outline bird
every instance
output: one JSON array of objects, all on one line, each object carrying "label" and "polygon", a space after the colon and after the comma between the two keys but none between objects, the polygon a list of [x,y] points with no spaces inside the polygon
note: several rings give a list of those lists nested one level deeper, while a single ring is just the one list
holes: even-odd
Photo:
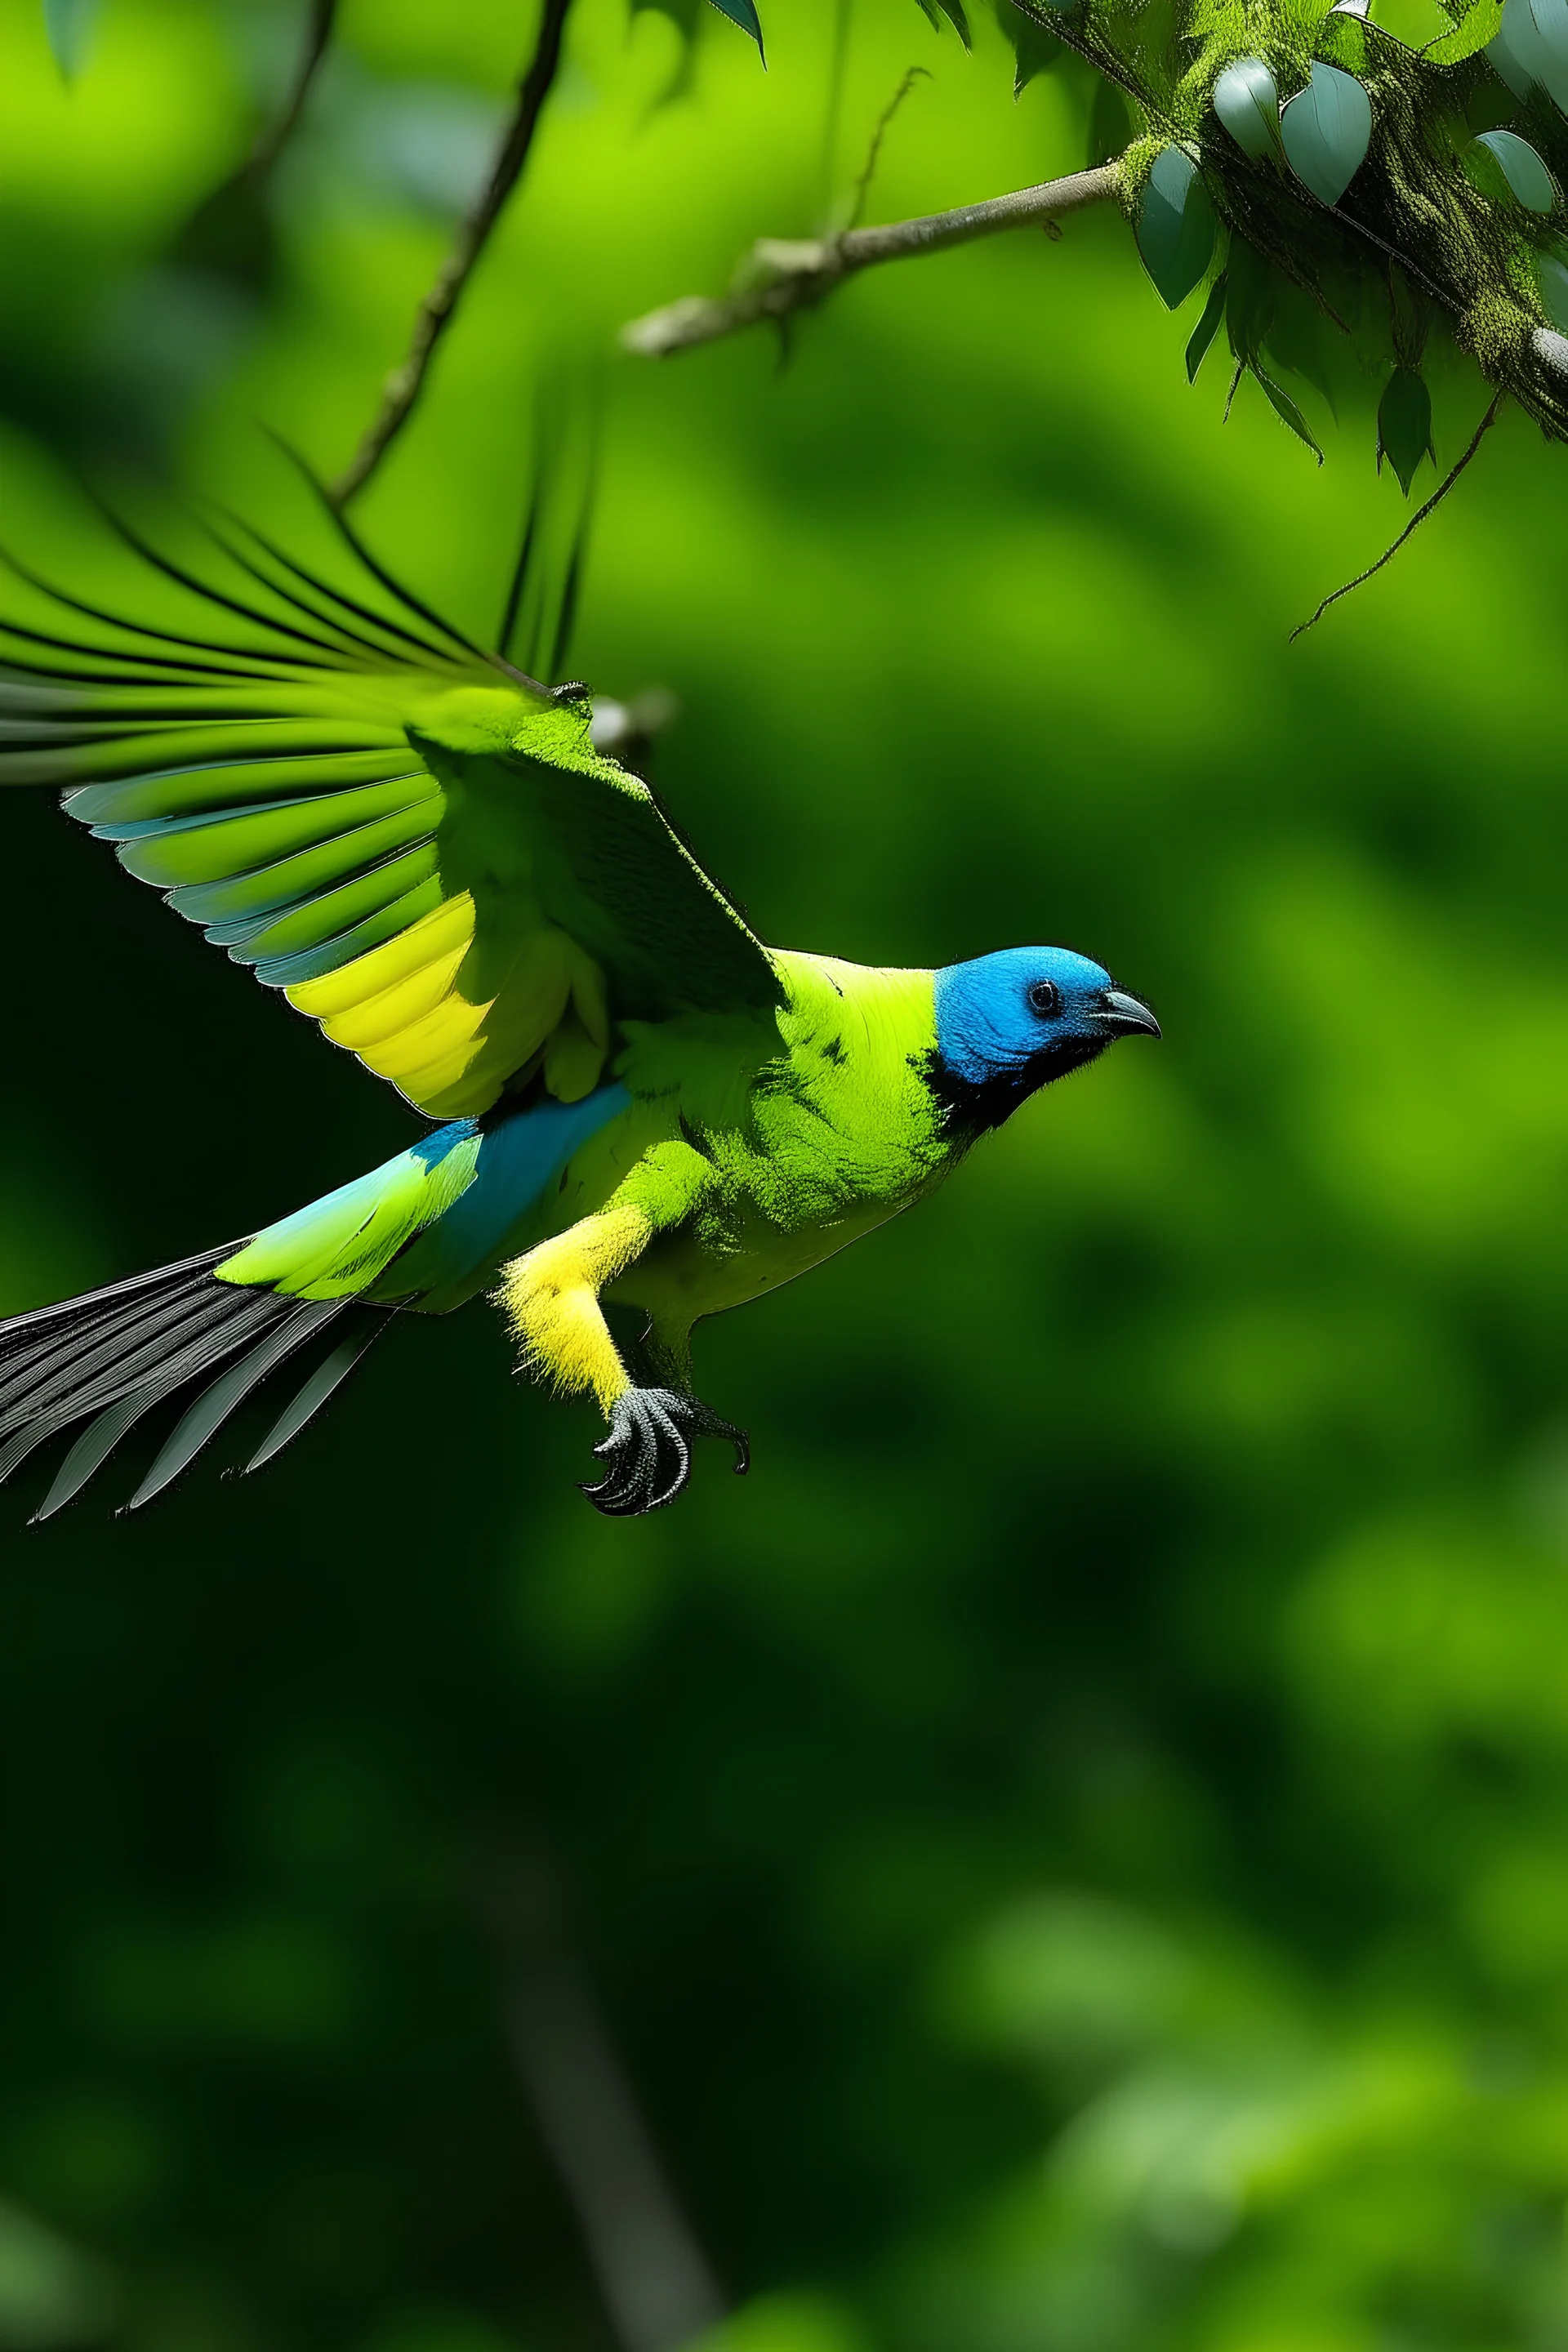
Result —
[{"label": "bird", "polygon": [[[461,631],[401,583],[328,501],[342,560],[312,568],[247,520],[204,518],[205,559],[184,560],[117,517],[110,518],[158,598],[156,623],[84,599],[6,555],[27,594],[0,605],[0,784],[55,787],[65,811],[219,948],[405,1097],[426,1130],[383,1165],[234,1242],[0,1324],[0,1481],[57,1434],[76,1432],[35,1519],[69,1503],[143,1418],[174,1399],[184,1407],[124,1508],[162,1494],[259,1385],[291,1361],[312,1366],[245,1468],[258,1470],[310,1423],[390,1324],[491,1297],[509,1324],[521,1369],[567,1396],[591,1396],[606,1424],[583,1493],[610,1517],[660,1509],[687,1487],[698,1439],[723,1440],[744,1474],[749,1436],[697,1395],[689,1344],[697,1322],[766,1294],[923,1199],[1031,1097],[1129,1035],[1160,1036],[1154,1012],[1089,957],[1060,947],[1010,947],[938,968],[888,969],[765,945],[700,862],[643,776],[596,746],[595,699],[579,681],[550,685]],[[641,1334],[618,1346],[605,1308],[637,1309]]]}]

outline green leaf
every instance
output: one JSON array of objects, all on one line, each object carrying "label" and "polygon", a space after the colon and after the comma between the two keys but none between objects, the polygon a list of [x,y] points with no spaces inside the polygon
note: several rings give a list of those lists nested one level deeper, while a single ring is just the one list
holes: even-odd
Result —
[{"label": "green leaf", "polygon": [[[1493,45],[1500,72],[1505,60],[1511,60],[1518,76],[1546,89],[1560,110],[1568,110],[1568,0],[1504,0],[1499,37]],[[1506,72],[1503,77],[1515,86],[1512,78]]]},{"label": "green leaf", "polygon": [[1213,105],[1218,119],[1245,152],[1255,160],[1264,160],[1278,152],[1280,139],[1278,88],[1272,72],[1263,59],[1251,56],[1237,60],[1221,73],[1214,86]]},{"label": "green leaf", "polygon": [[952,26],[966,50],[972,47],[972,37],[968,22],[962,0],[916,0],[932,26],[940,31],[942,18],[946,18]]},{"label": "green leaf", "polygon": [[1537,280],[1543,305],[1553,326],[1561,332],[1568,334],[1568,267],[1560,255],[1548,252],[1537,256],[1535,266]]},{"label": "green leaf", "polygon": [[1401,366],[1395,370],[1384,390],[1378,412],[1377,467],[1380,472],[1385,456],[1399,480],[1404,493],[1408,498],[1415,474],[1423,458],[1433,456],[1431,399],[1424,379],[1414,370]]},{"label": "green leaf", "polygon": [[1118,86],[1103,77],[1097,83],[1091,102],[1085,163],[1092,169],[1121,154],[1131,140],[1134,127],[1129,102]]},{"label": "green leaf", "polygon": [[1053,35],[1044,30],[1010,0],[994,0],[998,26],[1014,48],[1015,58],[1014,95],[1018,98],[1032,80],[1053,67],[1063,54],[1063,44]]},{"label": "green leaf", "polygon": [[1275,293],[1272,271],[1267,261],[1242,238],[1233,234],[1229,257],[1226,320],[1227,335],[1234,357],[1249,366],[1254,364],[1274,318]]},{"label": "green leaf", "polygon": [[70,80],[84,65],[100,9],[100,0],[44,0],[44,26],[48,42],[61,75]]},{"label": "green leaf", "polygon": [[[1542,51],[1559,76],[1568,72],[1568,0],[1527,0],[1529,16]],[[1553,82],[1545,75],[1541,75],[1550,89]]]},{"label": "green leaf", "polygon": [[1534,87],[1533,77],[1516,55],[1500,21],[1500,30],[1487,45],[1486,52],[1489,61],[1513,94],[1521,100],[1528,100]]},{"label": "green leaf", "polygon": [[1319,393],[1331,414],[1337,414],[1333,365],[1343,345],[1341,332],[1301,289],[1275,278],[1275,316],[1268,331],[1267,346],[1270,367],[1288,370]]},{"label": "green leaf", "polygon": [[1186,346],[1185,364],[1188,384],[1194,383],[1226,310],[1227,279],[1226,271],[1222,269],[1212,286],[1201,317]]},{"label": "green leaf", "polygon": [[1164,148],[1155,160],[1142,198],[1135,232],[1143,264],[1166,306],[1174,310],[1205,276],[1214,251],[1216,230],[1214,208],[1196,166],[1185,151],[1173,145]]},{"label": "green leaf", "polygon": [[1426,44],[1424,53],[1432,63],[1452,67],[1488,48],[1499,35],[1502,16],[1502,0],[1472,0],[1451,30]]},{"label": "green leaf", "polygon": [[1532,214],[1548,215],[1556,207],[1557,191],[1550,172],[1536,150],[1526,140],[1504,129],[1480,133],[1465,152],[1466,168],[1478,185],[1493,197],[1511,198]]},{"label": "green leaf", "polygon": [[1425,50],[1434,43],[1451,36],[1455,29],[1451,16],[1436,0],[1370,0],[1366,19],[1376,27],[1409,48]]},{"label": "green leaf", "polygon": [[1353,76],[1321,61],[1313,63],[1309,85],[1288,102],[1281,117],[1281,134],[1288,161],[1299,179],[1327,205],[1336,205],[1347,189],[1368,152],[1372,125],[1371,103],[1365,89]]},{"label": "green leaf", "polygon": [[1296,436],[1313,451],[1321,467],[1323,462],[1323,453],[1294,401],[1259,368],[1254,366],[1252,372],[1276,413]]},{"label": "green leaf", "polygon": [[765,56],[762,26],[753,0],[711,0],[711,5],[754,40],[765,65]]}]

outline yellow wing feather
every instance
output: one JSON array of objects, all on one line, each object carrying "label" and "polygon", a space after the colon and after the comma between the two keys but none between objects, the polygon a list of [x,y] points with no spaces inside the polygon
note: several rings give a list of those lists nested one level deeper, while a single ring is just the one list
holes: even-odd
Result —
[{"label": "yellow wing feather", "polygon": [[[563,1101],[576,1101],[604,1081],[616,1024],[692,1012],[763,1012],[776,1001],[777,979],[763,950],[670,830],[644,782],[593,751],[586,699],[539,688],[412,602],[352,542],[366,578],[354,596],[316,579],[257,539],[224,551],[241,573],[216,637],[138,625],[18,576],[47,625],[0,614],[0,782],[59,784],[71,814],[116,845],[122,863],[342,1046],[430,1118],[476,1117],[536,1077]],[[163,582],[198,600],[218,591],[166,564]],[[59,635],[59,608],[95,625],[74,639]],[[244,646],[227,639],[237,614],[254,625]]]}]

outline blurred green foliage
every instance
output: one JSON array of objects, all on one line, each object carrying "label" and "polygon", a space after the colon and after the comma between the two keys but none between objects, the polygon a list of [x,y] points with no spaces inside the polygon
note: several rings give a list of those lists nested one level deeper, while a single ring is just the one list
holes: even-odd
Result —
[{"label": "blurred green foliage", "polygon": [[[703,1392],[752,1427],[757,1466],[645,1523],[601,1521],[575,1496],[595,1424],[521,1388],[485,1309],[394,1336],[324,1424],[249,1486],[199,1468],[158,1511],[118,1524],[92,1498],[36,1535],[10,1488],[0,1614],[0,2347],[33,2352],[609,2352],[616,2338],[503,2029],[494,1877],[541,1849],[663,2168],[735,2311],[703,2352],[1548,2352],[1568,2343],[1568,1034],[1559,461],[1513,418],[1406,557],[1291,651],[1288,627],[1389,539],[1405,509],[1372,457],[1375,380],[1321,472],[1257,394],[1184,382],[1183,345],[1113,216],[874,272],[800,328],[787,368],[762,337],[608,376],[602,497],[576,659],[606,690],[680,695],[655,772],[675,813],[769,938],[871,961],[932,961],[1039,938],[1089,949],[1159,1004],[1167,1034],[1035,1103],[921,1213],[699,1339]],[[342,463],[482,164],[531,26],[500,0],[356,0],[275,192],[268,270],[242,283],[168,257],[288,77],[298,12],[202,0],[107,0],[85,65],[62,85],[33,0],[0,4],[0,522],[79,584],[94,544],[46,488],[47,440],[77,457],[158,457],[243,505],[266,479],[255,419]],[[665,16],[581,0],[535,163],[362,517],[379,549],[472,626],[498,611],[528,485],[536,385],[673,291],[716,282],[750,236],[809,232],[841,197],[906,67],[931,68],[886,139],[873,218],[965,201],[1074,166],[1091,134],[1088,78],[1014,82],[1011,51],[981,22],[972,57],[899,0],[858,0],[836,109],[829,0],[773,10],[768,58],[715,16],[690,65]],[[5,806],[0,1306],[8,1310],[225,1239],[361,1171],[412,1130],[397,1104],[121,877],[37,794]],[[1437,377],[1438,458],[1463,446],[1474,396]]]}]

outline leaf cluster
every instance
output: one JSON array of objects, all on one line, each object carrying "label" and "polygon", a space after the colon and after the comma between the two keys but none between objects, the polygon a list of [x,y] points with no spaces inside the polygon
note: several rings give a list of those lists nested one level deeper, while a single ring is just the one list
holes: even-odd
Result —
[{"label": "leaf cluster", "polygon": [[1121,158],[1121,192],[1149,274],[1170,308],[1205,289],[1186,359],[1192,378],[1224,324],[1237,375],[1252,375],[1283,422],[1314,450],[1318,445],[1277,374],[1282,367],[1321,384],[1344,353],[1385,383],[1378,441],[1405,488],[1430,445],[1430,399],[1420,371],[1432,335],[1448,335],[1556,438],[1568,431],[1568,8],[1559,0],[999,0],[1004,22],[1016,37],[1018,86],[1073,52],[1090,62],[1118,95],[1132,129]]}]

